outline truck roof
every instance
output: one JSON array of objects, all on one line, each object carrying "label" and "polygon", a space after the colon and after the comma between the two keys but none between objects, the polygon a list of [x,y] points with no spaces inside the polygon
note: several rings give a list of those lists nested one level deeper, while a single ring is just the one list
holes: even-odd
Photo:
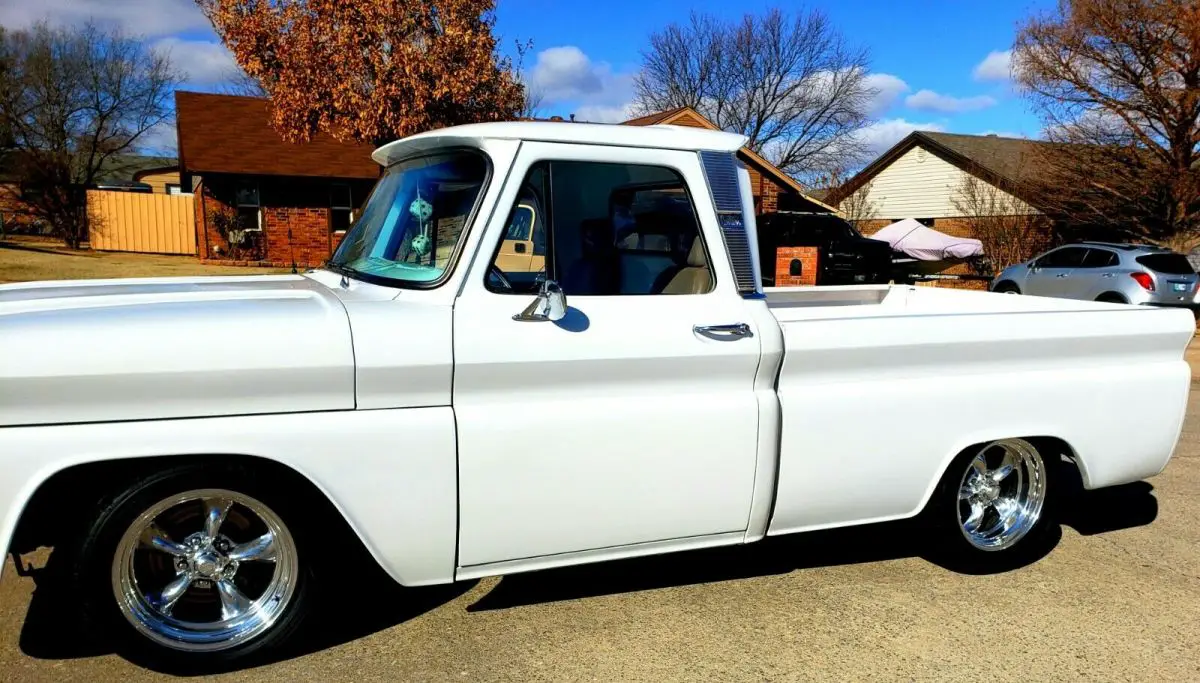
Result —
[{"label": "truck roof", "polygon": [[683,150],[688,151],[738,151],[748,139],[739,134],[676,125],[631,126],[566,122],[496,122],[456,126],[421,133],[401,139],[378,148],[371,156],[377,163],[386,166],[413,154],[442,147],[466,144],[472,146],[485,139],[501,139]]}]

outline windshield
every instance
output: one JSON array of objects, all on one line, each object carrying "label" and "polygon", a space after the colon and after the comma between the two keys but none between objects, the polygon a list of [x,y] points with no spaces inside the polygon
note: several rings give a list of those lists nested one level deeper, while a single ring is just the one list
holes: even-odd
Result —
[{"label": "windshield", "polygon": [[480,195],[487,177],[487,163],[480,154],[463,151],[416,158],[401,162],[389,168],[377,184],[359,218],[351,228],[330,260],[332,269],[389,281],[394,284],[419,286],[439,282],[450,267],[468,219]]}]

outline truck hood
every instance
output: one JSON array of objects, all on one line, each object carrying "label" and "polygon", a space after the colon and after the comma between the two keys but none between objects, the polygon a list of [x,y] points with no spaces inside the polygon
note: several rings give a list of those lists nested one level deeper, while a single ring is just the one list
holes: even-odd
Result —
[{"label": "truck hood", "polygon": [[0,285],[0,338],[5,344],[0,360],[0,426],[154,419],[349,409],[354,409],[354,363],[349,323],[343,305],[328,288],[306,277],[286,275],[65,281]]}]

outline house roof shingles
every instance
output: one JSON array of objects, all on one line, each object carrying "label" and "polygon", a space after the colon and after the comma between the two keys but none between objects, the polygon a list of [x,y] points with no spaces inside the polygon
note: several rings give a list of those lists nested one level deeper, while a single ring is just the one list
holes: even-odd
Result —
[{"label": "house roof shingles", "polygon": [[623,125],[643,126],[656,125],[670,119],[675,116],[684,112],[688,107],[679,107],[668,110],[649,114],[625,121]]},{"label": "house roof shingles", "polygon": [[981,167],[1009,180],[1017,179],[1026,172],[1037,147],[1047,143],[1026,139],[1001,137],[992,135],[969,135],[933,132],[927,132],[922,135],[942,145]]},{"label": "house roof shingles", "polygon": [[307,143],[288,143],[271,127],[267,99],[176,91],[176,112],[181,171],[187,173],[222,173],[376,179],[379,175],[379,167],[371,158],[372,146],[341,142],[324,133],[317,134]]},{"label": "house roof shingles", "polygon": [[970,135],[923,131],[915,131],[886,151],[853,177],[830,193],[828,200],[836,203],[843,200],[904,154],[915,147],[920,146],[953,164],[992,183],[1002,183],[1014,187],[1036,174],[1039,162],[1038,149],[1051,143],[1043,141],[987,135]]}]

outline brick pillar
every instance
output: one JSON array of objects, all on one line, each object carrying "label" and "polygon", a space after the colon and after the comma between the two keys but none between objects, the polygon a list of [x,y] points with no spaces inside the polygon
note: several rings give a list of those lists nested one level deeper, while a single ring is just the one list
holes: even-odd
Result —
[{"label": "brick pillar", "polygon": [[[780,287],[815,285],[816,281],[818,260],[818,247],[779,247],[777,251],[775,277],[775,286]],[[799,260],[801,267],[800,275],[796,276],[790,275],[793,260]]]}]

